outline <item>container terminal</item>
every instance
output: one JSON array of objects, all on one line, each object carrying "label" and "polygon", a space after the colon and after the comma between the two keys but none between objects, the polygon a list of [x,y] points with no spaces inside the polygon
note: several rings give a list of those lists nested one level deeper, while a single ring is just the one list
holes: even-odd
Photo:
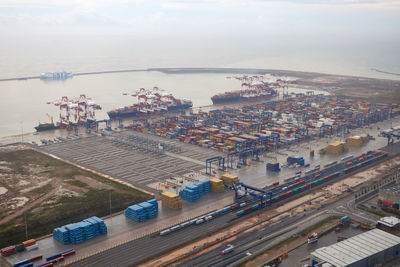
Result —
[{"label": "container terminal", "polygon": [[[152,192],[157,200],[161,198],[151,216],[143,210],[150,204],[130,208],[129,216],[134,219],[149,218],[141,222],[127,220],[128,213],[114,216],[104,220],[108,231],[106,235],[92,236],[82,243],[64,245],[51,236],[37,241],[38,248],[31,251],[20,252],[3,257],[9,264],[19,266],[30,263],[18,263],[41,254],[44,258],[35,260],[35,264],[51,262],[67,266],[91,266],[97,261],[124,266],[140,263],[185,243],[244,219],[251,214],[272,208],[303,195],[326,184],[343,178],[393,157],[393,153],[378,149],[387,145],[392,146],[400,136],[397,128],[391,126],[398,123],[399,106],[373,104],[363,101],[349,101],[342,97],[317,95],[311,92],[275,101],[248,105],[238,108],[231,108],[174,116],[165,116],[161,119],[146,119],[134,120],[131,125],[121,126],[116,130],[108,129],[89,133],[84,137],[60,137],[57,141],[37,143],[33,148],[76,164],[105,174],[118,180]],[[120,254],[134,245],[138,250],[126,260]],[[153,239],[158,249],[149,253],[148,239]],[[69,232],[84,226],[67,226]],[[179,236],[181,240],[173,246],[170,242]],[[90,222],[83,222],[88,228]]]}]

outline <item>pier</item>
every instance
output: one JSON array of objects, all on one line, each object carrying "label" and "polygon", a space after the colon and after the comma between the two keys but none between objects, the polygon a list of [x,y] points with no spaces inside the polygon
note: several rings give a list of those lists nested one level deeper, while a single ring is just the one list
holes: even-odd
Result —
[{"label": "pier", "polygon": [[[88,72],[84,72],[72,74],[75,76],[91,75],[100,74],[122,73],[125,72],[136,72],[149,71],[149,69],[130,69],[126,70],[112,70],[106,71]],[[40,75],[36,76],[32,76],[20,77],[8,78],[4,78],[0,79],[0,82],[5,81],[14,81],[18,80],[18,81],[34,79],[40,79]]]}]

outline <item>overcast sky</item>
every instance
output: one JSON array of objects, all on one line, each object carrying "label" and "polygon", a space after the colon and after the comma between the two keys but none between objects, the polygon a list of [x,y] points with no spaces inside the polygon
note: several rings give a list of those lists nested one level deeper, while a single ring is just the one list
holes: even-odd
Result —
[{"label": "overcast sky", "polygon": [[130,33],[144,35],[183,35],[187,34],[210,35],[232,35],[247,37],[259,34],[263,35],[322,34],[334,34],[368,36],[371,32],[373,36],[389,38],[400,35],[400,1],[358,0],[289,0],[285,1],[253,0],[244,1],[236,0],[205,0],[189,1],[135,0],[0,0],[0,31],[15,33],[34,32],[115,33]]}]

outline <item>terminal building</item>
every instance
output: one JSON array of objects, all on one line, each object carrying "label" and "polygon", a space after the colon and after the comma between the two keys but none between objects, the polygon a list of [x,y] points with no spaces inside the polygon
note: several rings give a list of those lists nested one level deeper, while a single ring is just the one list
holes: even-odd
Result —
[{"label": "terminal building", "polygon": [[386,232],[379,229],[374,229],[329,246],[320,248],[311,253],[312,267],[373,267],[395,259],[400,256],[400,237]]}]

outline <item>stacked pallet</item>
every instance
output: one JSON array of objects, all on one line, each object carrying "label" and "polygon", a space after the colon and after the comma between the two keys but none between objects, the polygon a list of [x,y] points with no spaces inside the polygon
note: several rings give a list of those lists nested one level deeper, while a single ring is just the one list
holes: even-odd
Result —
[{"label": "stacked pallet", "polygon": [[[91,224],[85,229],[86,234],[87,232],[89,236],[94,236],[91,238],[93,238],[99,235],[103,235],[107,234],[107,227],[103,220],[95,216],[94,216],[87,219],[83,220],[83,222]],[[86,238],[86,239],[90,239],[87,235]]]},{"label": "stacked pallet", "polygon": [[128,218],[137,222],[143,222],[147,220],[145,210],[144,208],[138,205],[131,205],[133,206],[129,206],[125,211],[125,216]]},{"label": "stacked pallet", "polygon": [[336,141],[333,143],[328,145],[326,149],[326,152],[333,154],[334,154],[338,155],[343,153],[347,151],[348,149],[347,144],[344,142],[340,141]]},{"label": "stacked pallet", "polygon": [[81,243],[85,241],[85,237],[82,225],[80,224],[82,223],[75,223],[67,225],[64,227],[68,230],[69,234],[69,239],[71,244],[77,244]]},{"label": "stacked pallet", "polygon": [[152,198],[152,200],[134,205],[128,207],[125,211],[125,216],[128,218],[137,222],[143,222],[149,219],[151,219],[157,217],[158,211],[158,204],[156,200]]},{"label": "stacked pallet", "polygon": [[69,232],[68,229],[65,228],[65,226],[63,226],[59,228],[55,228],[53,231],[53,238],[59,242],[65,245],[68,244],[70,244]]},{"label": "stacked pallet", "polygon": [[227,173],[226,173],[222,175],[221,178],[222,179],[224,183],[226,183],[230,184],[235,182],[239,182],[239,180],[238,176]]},{"label": "stacked pallet", "polygon": [[195,184],[189,185],[179,192],[179,196],[183,199],[192,202],[196,202],[199,198],[205,194],[210,192],[211,190],[211,185],[209,179],[205,181],[199,182]]},{"label": "stacked pallet", "polygon": [[211,191],[217,193],[224,192],[225,190],[224,184],[222,180],[220,179],[212,178],[211,180],[210,178],[211,190]]},{"label": "stacked pallet", "polygon": [[363,143],[367,143],[369,140],[369,136],[368,136],[365,134],[364,134],[360,136]]},{"label": "stacked pallet", "polygon": [[165,192],[161,194],[162,200],[162,205],[172,209],[177,210],[182,208],[182,199],[176,194],[169,192]]},{"label": "stacked pallet", "polygon": [[64,245],[69,244],[78,244],[90,239],[97,237],[99,235],[107,234],[107,228],[103,220],[95,216],[94,216],[80,222],[66,225],[53,230],[53,238]]},{"label": "stacked pallet", "polygon": [[363,145],[363,141],[361,137],[359,136],[350,136],[352,137],[348,137],[347,142],[348,145],[354,147],[361,147]]}]

